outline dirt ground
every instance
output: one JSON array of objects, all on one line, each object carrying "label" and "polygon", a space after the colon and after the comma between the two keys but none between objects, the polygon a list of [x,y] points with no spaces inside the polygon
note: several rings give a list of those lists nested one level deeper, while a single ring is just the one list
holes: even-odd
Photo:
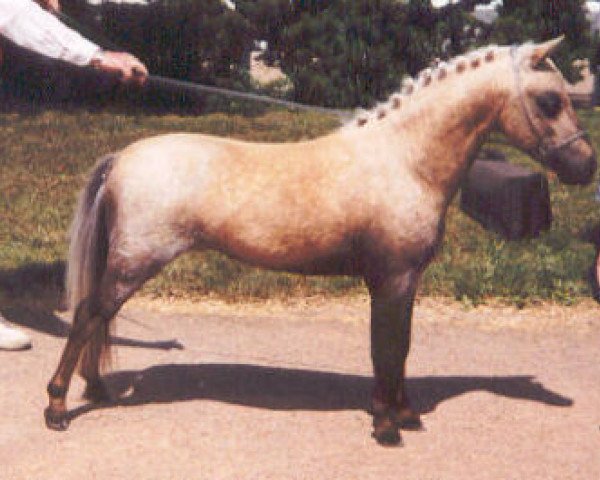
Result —
[{"label": "dirt ground", "polygon": [[68,397],[74,418],[68,432],[47,431],[41,413],[46,404],[45,386],[54,369],[65,340],[67,314],[21,310],[2,313],[31,333],[35,348],[23,353],[0,352],[0,479],[263,479],[562,479],[600,479],[600,308],[591,303],[571,308],[547,305],[520,310],[504,307],[466,309],[455,303],[425,299],[416,306],[413,344],[408,366],[408,389],[417,408],[424,414],[425,432],[403,432],[403,447],[383,448],[372,441],[369,413],[370,374],[368,308],[367,298],[355,298],[228,306],[212,300],[195,304],[135,301],[127,305],[117,322],[116,355],[107,379],[114,400],[110,405],[90,406],[79,399],[83,384],[77,378]]}]

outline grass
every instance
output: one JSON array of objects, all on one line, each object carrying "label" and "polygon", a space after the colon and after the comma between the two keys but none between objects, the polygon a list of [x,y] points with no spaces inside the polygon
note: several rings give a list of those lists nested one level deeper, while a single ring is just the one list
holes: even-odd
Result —
[{"label": "grass", "polygon": [[[77,193],[95,159],[105,153],[119,149],[134,140],[155,134],[174,131],[204,132],[246,139],[269,141],[290,141],[318,136],[334,128],[335,120],[320,115],[268,112],[252,118],[236,115],[214,114],[198,117],[117,115],[108,113],[62,112],[49,111],[33,115],[10,113],[0,114],[0,229],[0,273],[20,271],[33,264],[55,265],[65,258],[67,232]],[[450,209],[444,246],[426,273],[421,288],[422,294],[455,297],[469,304],[477,304],[492,298],[518,305],[546,299],[569,305],[591,294],[586,275],[593,261],[594,247],[581,238],[582,232],[600,222],[600,210],[593,198],[594,185],[583,188],[563,186],[550,174],[550,182],[554,221],[553,228],[536,239],[509,242],[484,229],[460,212],[455,202]],[[228,299],[279,297],[294,295],[340,295],[363,290],[362,283],[356,279],[341,277],[307,277],[269,272],[245,266],[212,252],[186,255],[169,265],[159,276],[144,287],[142,294],[159,297],[196,297],[214,295]],[[600,114],[585,110],[579,113],[595,144],[600,140]],[[491,144],[509,155],[511,161],[538,169],[527,157],[506,145],[500,138],[494,138]],[[0,295],[6,295],[10,275],[0,275]]]}]

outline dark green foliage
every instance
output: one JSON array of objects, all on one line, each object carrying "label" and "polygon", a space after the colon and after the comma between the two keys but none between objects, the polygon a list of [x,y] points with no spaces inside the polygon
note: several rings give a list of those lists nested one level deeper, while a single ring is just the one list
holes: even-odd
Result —
[{"label": "dark green foliage", "polygon": [[[152,74],[242,90],[250,89],[247,58],[253,37],[253,28],[243,16],[224,7],[219,0],[198,2],[190,0],[157,0],[148,5],[105,3],[97,7],[82,0],[64,0],[61,4],[65,13],[61,19],[83,35],[106,49],[131,52],[143,60]],[[196,113],[219,109],[259,113],[264,106],[255,102],[240,103],[221,96],[209,95],[149,84],[144,89],[123,87],[116,77],[54,61],[9,45],[5,50],[6,61],[2,67],[3,106],[65,107],[74,105],[98,108],[109,105],[131,111]]]},{"label": "dark green foliage", "polygon": [[505,0],[499,10],[500,16],[494,26],[491,39],[500,44],[507,44],[522,43],[526,41],[541,41],[565,35],[565,40],[561,48],[553,57],[561,70],[570,81],[578,79],[578,73],[573,67],[573,60],[588,58],[593,60],[597,41],[592,38],[589,25],[584,12],[584,0],[531,0],[527,1],[515,0]]},{"label": "dark green foliage", "polygon": [[66,13],[76,19],[79,25],[86,25],[87,35],[106,48],[130,51],[143,59],[151,72],[165,76],[222,85],[231,85],[244,78],[246,57],[253,41],[253,28],[243,15],[228,9],[218,0],[155,0],[148,5],[108,3],[97,6],[89,5],[81,0],[68,0],[62,3]]},{"label": "dark green foliage", "polygon": [[[269,46],[264,55],[265,61],[279,64],[294,86],[290,93],[297,101],[319,105],[347,108],[370,105],[389,96],[398,87],[404,74],[414,75],[437,57],[450,58],[478,44],[493,42],[500,44],[521,43],[528,40],[541,41],[564,34],[566,42],[554,58],[571,81],[577,77],[571,62],[579,58],[595,58],[593,52],[595,47],[583,9],[583,0],[506,0],[499,9],[500,17],[492,27],[478,24],[470,14],[475,4],[489,1],[467,0],[438,9],[433,9],[429,0],[343,0],[327,1],[305,0],[236,0],[236,11],[229,10],[218,0],[154,0],[148,5],[105,3],[99,6],[91,6],[84,0],[63,0],[64,12],[77,20],[76,28],[107,48],[128,50],[142,58],[154,74],[245,90],[254,88],[248,77],[248,59],[255,40],[266,40]],[[136,99],[138,105],[187,105],[193,112],[206,108],[208,102],[231,107],[231,102],[220,97],[202,98],[197,108],[198,101],[182,94],[152,90]],[[44,80],[50,94],[60,97],[53,92],[61,87],[55,74]],[[39,77],[36,68],[16,72],[23,79]],[[106,103],[114,101],[112,85],[105,94],[99,96]],[[30,97],[36,97],[35,88],[29,88]],[[12,83],[17,90],[24,90],[16,81]],[[87,90],[100,89],[97,82]],[[85,93],[85,82],[80,88],[75,81],[77,88]],[[64,91],[77,89],[69,85]],[[53,70],[43,65],[40,70]]]},{"label": "dark green foliage", "polygon": [[312,104],[340,107],[366,106],[386,97],[399,86],[401,78],[406,74],[414,74],[426,66],[439,50],[441,39],[429,1],[411,1],[408,7],[399,2],[390,0],[339,0],[335,2],[286,2],[275,0],[239,2],[241,11],[255,24],[259,36],[269,41],[269,58],[279,60],[282,69],[290,78],[294,86],[295,100]]},{"label": "dark green foliage", "polygon": [[239,10],[255,27],[256,34],[269,42],[268,60],[277,60],[294,85],[295,99],[302,102],[340,107],[366,106],[384,98],[396,89],[405,74],[413,75],[426,66],[436,57],[445,58],[453,57],[478,44],[493,42],[507,44],[546,40],[564,34],[566,43],[554,58],[570,80],[576,79],[577,73],[572,66],[573,59],[590,58],[594,44],[584,12],[582,0],[566,0],[506,1],[500,11],[500,19],[492,26],[481,25],[469,15],[475,4],[488,2],[465,1],[439,9],[433,9],[429,0],[411,0],[407,2],[388,0],[340,0],[328,2],[273,0],[243,1],[238,1]]}]

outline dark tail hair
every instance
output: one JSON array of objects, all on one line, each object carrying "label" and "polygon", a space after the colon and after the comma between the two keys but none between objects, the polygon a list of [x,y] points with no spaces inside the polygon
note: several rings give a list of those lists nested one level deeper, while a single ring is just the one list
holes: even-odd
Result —
[{"label": "dark tail hair", "polygon": [[[80,194],[76,211],[70,230],[70,241],[66,277],[66,293],[70,309],[88,308],[81,303],[98,290],[100,281],[105,271],[108,251],[108,227],[106,220],[105,182],[111,170],[116,155],[110,154],[98,160],[94,168],[86,186]],[[85,377],[85,371],[91,367],[90,362],[95,363],[94,358],[107,357],[109,346],[108,319],[96,331],[82,352],[80,359],[80,368]],[[78,315],[76,314],[73,321],[77,321]]]}]

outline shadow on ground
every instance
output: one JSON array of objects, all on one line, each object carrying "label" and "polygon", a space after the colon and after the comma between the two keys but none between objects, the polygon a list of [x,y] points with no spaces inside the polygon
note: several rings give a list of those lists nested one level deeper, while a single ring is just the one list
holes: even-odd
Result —
[{"label": "shadow on ground", "polygon": [[[120,406],[137,406],[156,403],[169,403],[196,400],[212,400],[238,405],[275,410],[368,410],[372,379],[366,376],[241,364],[178,364],[156,366],[140,371],[125,371],[110,373],[104,378],[115,401],[105,404],[87,404],[70,411],[70,417],[74,418],[96,409]],[[64,263],[33,264],[12,270],[0,270],[0,311],[9,321],[55,337],[67,337],[70,325],[54,313],[60,306],[64,273]],[[415,408],[422,413],[432,412],[440,403],[466,393],[482,391],[510,398],[532,401],[554,406],[567,407],[573,405],[573,400],[546,388],[532,376],[507,376],[495,377],[473,376],[432,376],[407,379],[407,388]],[[113,336],[112,343],[117,345],[160,349],[183,348],[176,340],[149,342]]]},{"label": "shadow on ground", "polygon": [[[122,371],[108,374],[105,379],[111,394],[116,400],[107,404],[84,405],[71,411],[72,419],[95,409],[197,400],[210,400],[245,406],[275,410],[315,410],[319,411],[352,410],[368,411],[372,379],[365,376],[240,364],[210,364],[202,365],[179,364],[155,366],[141,371]],[[573,404],[572,400],[546,388],[532,376],[473,377],[447,376],[414,377],[407,380],[407,388],[415,408],[422,413],[431,412],[442,402],[466,393],[484,391],[510,398],[533,401],[554,406],[567,407]]]},{"label": "shadow on ground", "polygon": [[[54,313],[58,310],[65,310],[62,304],[65,269],[64,261],[52,263],[34,263],[25,265],[20,268],[0,270],[0,315],[13,324],[25,327],[53,337],[66,338],[70,330],[70,325]],[[145,341],[115,336],[110,338],[113,344],[123,346],[166,350],[184,348],[177,340],[158,341]]]}]

